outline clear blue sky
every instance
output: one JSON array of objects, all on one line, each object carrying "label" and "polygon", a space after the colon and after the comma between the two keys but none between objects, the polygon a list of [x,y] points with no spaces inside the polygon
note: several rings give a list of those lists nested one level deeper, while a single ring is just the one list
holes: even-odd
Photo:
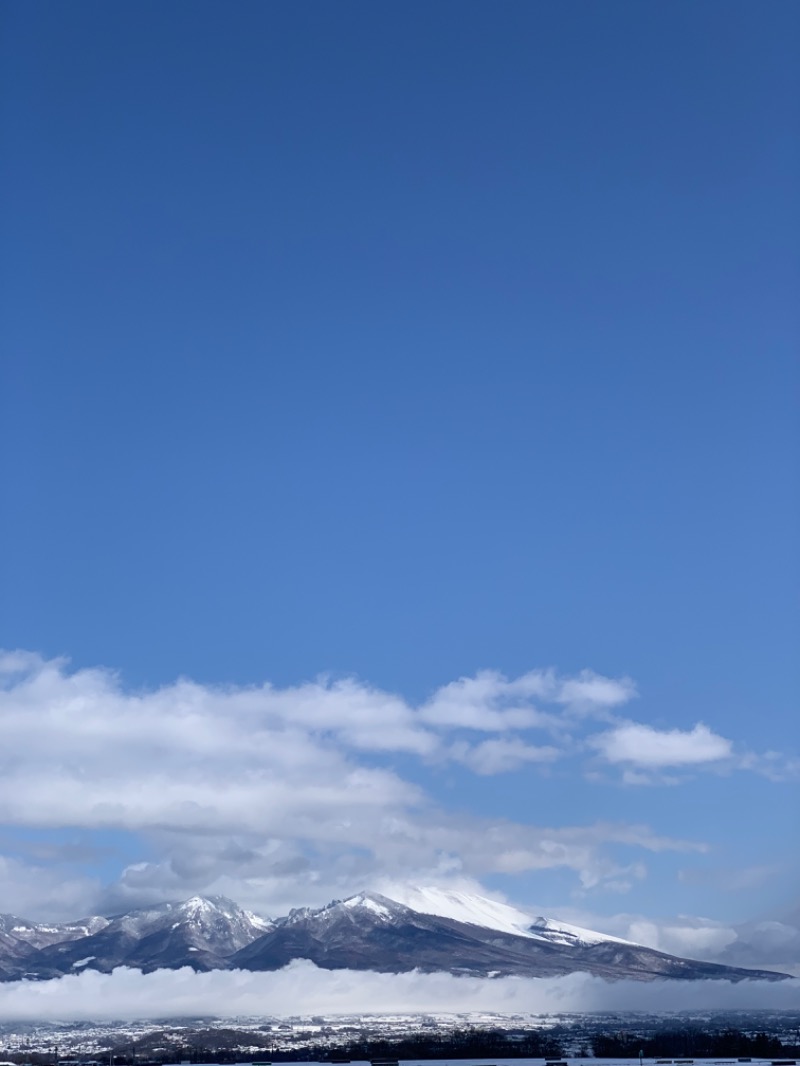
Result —
[{"label": "clear blue sky", "polygon": [[[736,920],[788,906],[798,887],[785,842],[797,838],[796,785],[741,767],[743,760],[796,754],[798,671],[798,131],[800,10],[791,2],[353,2],[11,2],[2,7],[2,393],[3,534],[0,645],[120,672],[122,690],[168,686],[182,674],[202,683],[295,685],[327,672],[399,694],[416,708],[450,681],[489,668],[512,678],[542,668],[633,678],[640,696],[614,718],[687,734],[699,721],[732,744],[740,762],[677,763],[680,783],[623,784],[586,756],[605,722],[575,739],[570,772],[527,764],[500,774],[418,763],[418,752],[357,756],[420,786],[445,811],[570,828],[608,819],[707,844],[708,853],[652,853],[627,894],[592,897],[596,911],[683,912]],[[509,874],[474,867],[480,883],[555,907],[573,891],[573,870]],[[75,832],[126,834],[119,865],[159,850],[139,824],[80,827]],[[719,893],[720,871],[759,869],[739,893]],[[41,833],[49,815],[21,830],[7,809],[8,841]],[[654,766],[641,759],[606,759],[607,766]]]}]

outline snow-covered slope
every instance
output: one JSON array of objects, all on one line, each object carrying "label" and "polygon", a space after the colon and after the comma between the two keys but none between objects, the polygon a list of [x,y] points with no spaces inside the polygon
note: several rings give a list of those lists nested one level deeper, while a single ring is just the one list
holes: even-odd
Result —
[{"label": "snow-covered slope", "polygon": [[392,888],[385,893],[390,898],[419,913],[432,915],[517,935],[530,936],[529,927],[532,921],[531,917],[509,905],[475,895],[433,887],[400,886]]},{"label": "snow-covered slope", "polygon": [[388,919],[392,917],[394,909],[391,906],[391,901],[376,894],[366,893],[361,893],[356,896],[350,898],[344,901],[341,905],[350,910],[363,909],[380,918]]},{"label": "snow-covered slope", "polygon": [[387,894],[396,901],[419,913],[428,914],[564,946],[587,946],[606,942],[628,944],[632,942],[544,917],[533,917],[507,904],[476,895],[433,887],[420,887],[405,886],[388,890]]},{"label": "snow-covered slope", "polygon": [[91,935],[101,930],[109,924],[109,918],[94,916],[75,922],[59,924],[51,923],[38,923],[10,914],[0,914],[0,932],[34,948],[44,947],[49,945],[81,938]]},{"label": "snow-covered slope", "polygon": [[636,946],[634,942],[626,940],[607,934],[597,932],[566,923],[538,916],[529,927],[529,935],[548,942],[560,944],[566,946],[585,946],[606,943],[613,943]]}]

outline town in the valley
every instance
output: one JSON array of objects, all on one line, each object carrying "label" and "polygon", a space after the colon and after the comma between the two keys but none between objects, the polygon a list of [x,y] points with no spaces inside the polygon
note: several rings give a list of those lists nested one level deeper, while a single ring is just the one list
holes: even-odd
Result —
[{"label": "town in the valley", "polygon": [[380,1015],[202,1018],[117,1022],[0,1022],[0,1064],[51,1066],[58,1063],[79,1066],[147,1066],[160,1064],[307,1062],[391,1064],[429,1059],[500,1063],[504,1059],[531,1060],[547,1063],[594,1058],[679,1064],[765,1062],[785,1066],[800,1059],[800,1009],[796,1011],[755,1011],[654,1013],[630,1012],[533,1015],[481,1014]]}]

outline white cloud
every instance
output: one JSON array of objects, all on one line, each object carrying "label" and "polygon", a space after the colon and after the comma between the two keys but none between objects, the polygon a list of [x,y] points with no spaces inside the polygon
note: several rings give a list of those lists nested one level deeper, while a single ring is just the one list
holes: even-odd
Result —
[{"label": "white cloud", "polygon": [[[359,827],[349,827],[333,842],[254,832],[233,834],[168,830],[148,837],[153,859],[129,863],[115,882],[103,890],[89,879],[70,898],[74,906],[62,917],[75,917],[89,912],[111,913],[141,905],[203,893],[227,895],[260,913],[275,916],[301,905],[318,906],[388,881],[416,884],[478,880],[490,873],[517,874],[532,871],[565,869],[573,872],[581,891],[623,891],[646,875],[642,862],[618,863],[610,853],[618,844],[652,853],[704,851],[705,844],[657,836],[644,826],[604,823],[578,827],[542,827],[514,822],[463,817],[427,808],[405,815],[398,813],[358,829],[361,846],[348,845]],[[52,918],[52,895],[33,894],[26,900],[0,877],[0,911],[21,909],[26,918]],[[30,868],[23,878],[16,867],[13,876],[22,883],[34,883],[37,868]],[[24,904],[12,907],[5,901],[13,899]]]},{"label": "white cloud", "polygon": [[800,976],[800,924],[795,916],[794,921],[767,920],[743,923],[735,928],[736,938],[723,949],[717,960],[730,965],[749,967],[765,967]]},{"label": "white cloud", "polygon": [[800,923],[797,914],[785,916],[783,921],[762,921],[733,924],[705,917],[685,914],[655,917],[631,913],[599,914],[587,909],[574,907],[561,909],[553,917],[641,944],[669,954],[739,967],[769,970],[800,976]]},{"label": "white cloud", "polygon": [[552,746],[536,746],[528,744],[518,737],[503,737],[486,740],[476,745],[469,745],[463,742],[457,742],[450,750],[450,756],[482,775],[490,775],[517,770],[526,765],[551,763],[560,757],[562,753],[560,749]]},{"label": "white cloud", "polygon": [[18,914],[24,917],[39,915],[58,921],[67,921],[82,917],[87,913],[83,908],[96,901],[101,885],[93,878],[81,876],[65,876],[63,869],[56,866],[25,862],[19,859],[0,855],[0,911]]},{"label": "white cloud", "polygon": [[662,731],[641,723],[625,722],[610,730],[589,739],[589,743],[610,763],[628,763],[647,768],[681,767],[719,761],[730,758],[733,750],[731,741],[714,733],[702,723],[697,723],[691,731],[671,730]]},{"label": "white cloud", "polygon": [[567,705],[578,711],[590,712],[619,706],[629,701],[637,695],[636,687],[631,678],[614,679],[608,678],[585,669],[577,678],[565,678],[559,683],[555,701]]},{"label": "white cloud", "polygon": [[534,698],[552,699],[554,682],[552,674],[535,670],[511,681],[496,671],[484,671],[471,678],[461,678],[438,689],[430,700],[420,707],[421,720],[438,727],[462,728],[481,731],[500,732],[511,729],[538,727],[548,728],[554,726],[555,718],[536,709],[531,702]]},{"label": "white cloud", "polygon": [[556,713],[543,711],[540,705],[550,703],[579,715],[599,715],[605,718],[609,709],[626,703],[636,695],[635,685],[629,678],[613,679],[585,670],[573,678],[564,678],[552,670],[534,670],[512,680],[495,671],[483,671],[471,678],[461,678],[438,689],[432,698],[420,708],[420,718],[437,727],[448,727],[497,732],[527,728],[539,728],[559,732],[568,724]]},{"label": "white cloud", "polygon": [[738,939],[735,930],[722,924],[699,918],[684,918],[661,923],[645,920],[634,920],[629,923],[628,932],[630,939],[667,953],[690,958],[714,958],[726,947]]},{"label": "white cloud", "polygon": [[153,1018],[207,1015],[220,1017],[263,1014],[265,1002],[273,1016],[296,1015],[300,1003],[305,1014],[329,1015],[362,1013],[495,1012],[540,1012],[559,1011],[795,1008],[800,981],[731,983],[724,981],[680,982],[603,981],[581,973],[555,979],[502,978],[493,980],[418,973],[394,974],[321,970],[304,960],[273,973],[230,971],[195,973],[188,969],[150,973],[121,968],[108,975],[88,971],[51,981],[0,984],[0,1019],[29,1020],[86,1020]]},{"label": "white cloud", "polygon": [[763,776],[772,781],[776,782],[797,781],[800,777],[800,758],[775,751],[768,751],[763,753],[747,752],[742,753],[737,762],[738,768],[752,771]]},{"label": "white cloud", "polygon": [[[127,691],[114,673],[99,668],[70,671],[66,663],[23,652],[0,656],[0,824],[39,830],[67,826],[92,830],[127,830],[145,841],[142,852],[102,894],[92,878],[74,878],[64,895],[79,911],[98,903],[123,907],[200,892],[223,892],[269,914],[355,892],[384,877],[426,882],[439,873],[469,878],[562,868],[573,871],[581,890],[626,891],[646,873],[636,856],[617,861],[617,846],[647,850],[703,850],[704,843],[657,836],[643,826],[602,823],[552,826],[447,812],[434,804],[423,788],[391,764],[400,755],[405,768],[416,758],[421,774],[453,761],[483,775],[523,770],[538,774],[579,748],[567,735],[589,717],[594,719],[634,694],[632,683],[585,672],[572,679],[537,670],[512,680],[490,671],[443,686],[419,707],[355,679],[323,679],[289,688],[208,686],[184,680],[149,691]],[[724,741],[700,725],[690,733],[663,733],[628,721],[593,740],[610,761],[625,757],[628,772],[651,771],[699,749],[707,759]],[[43,892],[31,892],[25,915],[46,917],[52,901],[42,877]],[[19,896],[0,866],[0,909],[17,909]],[[21,885],[34,881],[33,868],[18,867],[16,878]]]},{"label": "white cloud", "polygon": [[[7,682],[0,690],[0,820],[10,825],[46,827],[66,825],[148,831],[178,830],[190,833],[254,833],[358,847],[371,846],[391,825],[408,824],[411,811],[428,803],[421,789],[379,761],[389,752],[439,760],[454,758],[481,774],[503,772],[556,759],[555,745],[536,745],[508,730],[551,725],[554,719],[529,705],[533,695],[559,699],[566,683],[550,672],[532,672],[512,681],[489,671],[443,687],[418,709],[398,697],[352,679],[319,681],[289,688],[203,686],[184,679],[153,691],[126,692],[115,673],[97,668],[70,672],[63,660],[45,661],[29,653],[11,653],[2,660]],[[446,734],[451,727],[498,733],[475,745]],[[617,684],[609,680],[582,677],[575,684]]]},{"label": "white cloud", "polygon": [[[36,653],[22,649],[10,650],[0,649],[0,677],[9,679],[16,675],[37,671],[41,666],[44,660]],[[64,660],[58,660],[59,663],[64,663]]]}]

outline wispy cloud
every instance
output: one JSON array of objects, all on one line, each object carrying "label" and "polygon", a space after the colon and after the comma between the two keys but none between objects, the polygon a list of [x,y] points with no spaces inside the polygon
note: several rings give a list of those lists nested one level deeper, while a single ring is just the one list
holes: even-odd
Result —
[{"label": "wispy cloud", "polygon": [[551,745],[537,746],[525,743],[521,738],[513,736],[486,740],[474,745],[463,742],[457,742],[450,748],[449,756],[480,774],[490,775],[513,771],[530,764],[539,765],[554,762],[564,753],[558,748]]}]

